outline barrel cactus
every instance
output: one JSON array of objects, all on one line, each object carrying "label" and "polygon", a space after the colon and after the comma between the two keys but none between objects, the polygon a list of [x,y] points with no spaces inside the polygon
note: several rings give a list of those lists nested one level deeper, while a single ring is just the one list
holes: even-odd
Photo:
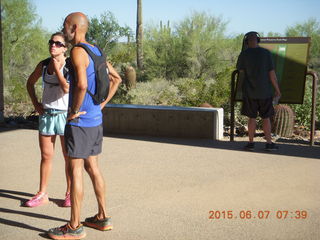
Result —
[{"label": "barrel cactus", "polygon": [[205,102],[201,104],[200,103],[199,107],[208,108],[213,108],[213,106],[206,102]]},{"label": "barrel cactus", "polygon": [[136,86],[136,73],[135,69],[131,66],[127,66],[125,69],[125,82],[127,89],[135,88]]},{"label": "barrel cactus", "polygon": [[274,109],[275,113],[272,120],[272,131],[273,133],[283,137],[290,137],[293,135],[294,123],[294,113],[292,109],[289,106],[285,105],[276,105]]}]

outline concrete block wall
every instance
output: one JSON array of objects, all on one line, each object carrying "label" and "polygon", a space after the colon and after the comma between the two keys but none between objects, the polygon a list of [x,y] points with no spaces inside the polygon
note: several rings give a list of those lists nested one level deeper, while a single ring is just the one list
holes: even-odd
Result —
[{"label": "concrete block wall", "polygon": [[223,108],[200,108],[164,106],[127,105],[125,104],[108,104],[103,111],[103,115],[104,133],[143,135],[148,136],[174,137],[203,138],[218,140],[223,138]]}]

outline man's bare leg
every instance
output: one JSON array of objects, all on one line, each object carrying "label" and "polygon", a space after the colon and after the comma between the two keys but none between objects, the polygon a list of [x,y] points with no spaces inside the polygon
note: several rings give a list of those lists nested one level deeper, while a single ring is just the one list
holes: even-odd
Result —
[{"label": "man's bare leg", "polygon": [[85,168],[89,175],[91,179],[93,185],[97,200],[98,204],[98,216],[97,214],[98,219],[105,219],[107,216],[106,211],[106,207],[105,186],[105,182],[100,170],[98,166],[98,160],[97,156],[90,156],[89,158],[85,160]]},{"label": "man's bare leg", "polygon": [[80,225],[80,220],[81,206],[83,198],[83,166],[84,160],[82,159],[69,158],[70,164],[71,187],[71,216],[70,223],[71,227],[75,229],[76,228]]},{"label": "man's bare leg", "polygon": [[253,142],[256,129],[256,119],[254,118],[249,118],[248,123],[248,130],[249,142]]},{"label": "man's bare leg", "polygon": [[267,119],[263,119],[263,129],[264,133],[267,143],[271,143],[272,142],[271,135],[271,125],[270,118],[265,118]]}]

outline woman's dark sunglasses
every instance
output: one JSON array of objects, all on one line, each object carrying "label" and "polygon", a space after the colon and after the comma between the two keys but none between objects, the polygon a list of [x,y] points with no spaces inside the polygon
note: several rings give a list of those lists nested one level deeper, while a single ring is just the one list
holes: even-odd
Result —
[{"label": "woman's dark sunglasses", "polygon": [[51,47],[54,43],[56,47],[60,48],[61,47],[65,47],[65,46],[62,42],[58,41],[49,40],[48,44],[49,44]]}]

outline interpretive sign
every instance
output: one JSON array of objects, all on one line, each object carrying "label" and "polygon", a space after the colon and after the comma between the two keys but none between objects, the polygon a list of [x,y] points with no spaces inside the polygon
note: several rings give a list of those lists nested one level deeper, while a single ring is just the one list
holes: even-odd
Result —
[{"label": "interpretive sign", "polygon": [[[302,104],[305,90],[305,84],[307,69],[307,65],[308,55],[311,39],[308,37],[266,37],[261,39],[259,46],[271,51],[280,88],[282,96],[279,103]],[[241,90],[242,81],[241,77],[238,77],[236,87],[235,101],[242,101],[242,88]]]}]

